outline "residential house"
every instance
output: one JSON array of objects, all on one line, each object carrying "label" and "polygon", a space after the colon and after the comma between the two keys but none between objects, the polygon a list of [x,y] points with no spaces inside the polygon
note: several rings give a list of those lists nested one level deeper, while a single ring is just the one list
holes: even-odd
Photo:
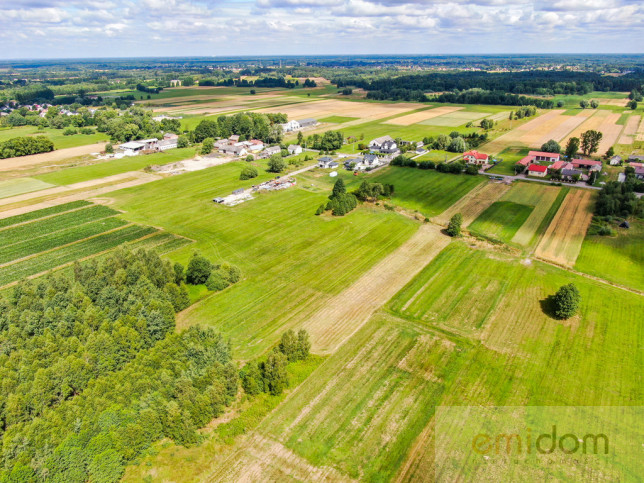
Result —
[{"label": "residential house", "polygon": [[285,123],[281,124],[280,125],[284,133],[285,132],[286,133],[294,131],[301,129],[301,126],[297,120],[292,120]]},{"label": "residential house", "polygon": [[383,164],[384,163],[380,160],[382,159],[376,155],[372,154],[368,154],[363,157],[363,163],[365,166],[365,168],[374,168],[379,166]]},{"label": "residential house", "polygon": [[631,155],[633,154],[629,155],[628,162],[632,164],[632,163],[636,162],[639,163],[643,163],[644,161],[644,155]]},{"label": "residential house", "polygon": [[384,143],[387,142],[392,142],[394,141],[392,137],[388,135],[371,140],[368,146],[368,147],[373,150],[380,150]]},{"label": "residential house", "polygon": [[622,157],[618,155],[614,155],[616,156],[611,157],[609,163],[611,166],[615,166],[623,164],[622,163]]},{"label": "residential house", "polygon": [[635,168],[635,177],[640,180],[644,180],[644,167],[639,167]]},{"label": "residential house", "polygon": [[334,161],[331,157],[326,156],[324,157],[319,158],[318,163],[318,167],[324,169],[331,169],[336,168],[340,165],[338,163]]},{"label": "residential house", "polygon": [[235,156],[244,156],[248,154],[246,147],[241,143],[235,144],[229,144],[221,148],[220,151],[225,154],[229,154]]},{"label": "residential house", "polygon": [[274,147],[269,147],[265,149],[259,154],[259,158],[262,159],[270,158],[272,155],[281,153],[281,149],[280,146],[272,146]]},{"label": "residential house", "polygon": [[344,165],[345,169],[350,170],[357,171],[361,171],[366,170],[367,166],[364,162],[364,158],[358,157],[356,158],[352,158],[345,160]]},{"label": "residential house", "polygon": [[302,147],[299,145],[289,145],[287,148],[288,151],[290,155],[294,155],[301,154],[303,151]]},{"label": "residential house", "polygon": [[562,169],[561,173],[562,179],[562,180],[567,181],[574,181],[574,177],[577,176],[581,177],[583,173],[579,170],[573,169]]},{"label": "residential house", "polygon": [[[562,160],[558,161],[549,166],[548,167],[548,171],[550,171],[550,172],[559,170],[563,169],[566,164],[569,164],[564,161],[560,161]],[[571,167],[572,169],[572,164]]]},{"label": "residential house", "polygon": [[387,154],[394,154],[399,152],[398,146],[397,146],[396,142],[392,140],[393,141],[387,141],[383,142],[379,150],[380,153]]},{"label": "residential house", "polygon": [[316,119],[310,118],[305,118],[307,119],[302,119],[295,122],[299,123],[299,129],[303,129],[313,127],[317,125],[318,123]]},{"label": "residential house", "polygon": [[488,154],[480,153],[476,150],[472,150],[464,153],[463,158],[468,164],[479,165],[483,165],[488,164],[489,158]]},{"label": "residential house", "polygon": [[528,175],[531,176],[541,177],[545,177],[547,173],[547,167],[545,166],[540,165],[536,164],[531,164],[528,168]]}]

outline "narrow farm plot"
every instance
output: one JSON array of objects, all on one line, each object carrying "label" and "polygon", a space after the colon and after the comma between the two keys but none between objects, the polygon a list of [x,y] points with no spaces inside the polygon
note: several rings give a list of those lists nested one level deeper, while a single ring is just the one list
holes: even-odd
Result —
[{"label": "narrow farm plot", "polygon": [[491,115],[491,113],[482,112],[460,111],[454,111],[456,112],[449,113],[423,121],[421,124],[429,126],[441,126],[456,127],[485,118]]},{"label": "narrow farm plot", "polygon": [[526,221],[535,207],[510,201],[498,201],[492,204],[475,219],[468,227],[469,231],[473,234],[480,235],[508,243],[515,235],[519,229]]},{"label": "narrow farm plot", "polygon": [[629,145],[633,143],[637,134],[638,128],[640,124],[641,117],[637,115],[630,115],[624,127],[622,134],[619,139],[619,144],[625,144]]},{"label": "narrow farm plot", "polygon": [[551,120],[563,114],[564,110],[559,109],[555,109],[539,115],[535,118],[513,129],[481,147],[482,150],[491,154],[498,154],[506,148],[511,146],[522,145],[526,144],[520,139],[525,135],[533,132],[538,134],[543,135],[549,132],[547,126]]},{"label": "narrow farm plot", "polygon": [[433,218],[434,222],[446,226],[453,215],[460,212],[463,217],[463,227],[469,226],[483,211],[500,198],[510,189],[510,185],[503,183],[495,183],[489,182],[485,184],[480,184],[438,216]]},{"label": "narrow farm plot", "polygon": [[535,253],[537,257],[569,267],[573,267],[580,252],[584,237],[592,219],[592,207],[593,193],[587,190],[573,190],[566,197],[536,249]]},{"label": "narrow farm plot", "polygon": [[565,145],[570,137],[580,137],[582,133],[588,130],[596,130],[602,132],[603,136],[598,149],[598,153],[605,153],[612,145],[616,143],[624,126],[617,124],[621,114],[606,110],[596,110],[590,117],[569,133],[570,134],[561,140],[561,144]]},{"label": "narrow farm plot", "polygon": [[80,156],[103,151],[106,143],[96,143],[82,146],[56,150],[51,152],[31,155],[0,160],[0,172],[5,171],[10,171],[18,169],[26,169],[38,165],[46,163],[53,163]]},{"label": "narrow farm plot", "polygon": [[6,198],[49,188],[55,185],[32,178],[19,178],[17,179],[12,179],[0,181],[0,198]]},{"label": "narrow farm plot", "polygon": [[317,353],[324,354],[332,353],[368,320],[374,312],[384,304],[418,272],[438,254],[451,240],[441,233],[437,227],[423,224],[413,236],[397,249],[373,267],[351,286],[327,302],[323,308],[308,319],[304,326],[308,330],[313,342],[312,350]]},{"label": "narrow farm plot", "polygon": [[385,121],[385,124],[390,124],[403,126],[407,126],[418,123],[447,114],[463,109],[463,107],[453,106],[443,106],[398,117]]}]

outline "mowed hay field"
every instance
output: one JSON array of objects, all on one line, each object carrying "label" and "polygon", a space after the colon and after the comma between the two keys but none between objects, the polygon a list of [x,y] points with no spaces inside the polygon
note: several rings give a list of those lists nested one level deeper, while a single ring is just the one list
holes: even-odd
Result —
[{"label": "mowed hay field", "polygon": [[194,305],[178,317],[178,328],[196,324],[211,326],[231,339],[237,359],[245,359],[260,355],[275,343],[288,327],[299,327],[332,298],[354,283],[374,265],[409,239],[418,228],[418,223],[382,208],[361,207],[344,217],[314,216],[316,208],[326,200],[329,192],[320,190],[313,192],[297,187],[282,191],[257,195],[255,199],[233,207],[214,204],[211,198],[228,194],[235,189],[255,184],[258,180],[239,181],[239,174],[245,162],[227,164],[196,172],[170,178],[112,194],[114,206],[125,211],[123,217],[136,222],[146,222],[197,241],[192,247],[173,253],[171,257],[185,265],[194,250],[198,250],[215,263],[225,261],[239,266],[243,272],[243,279],[233,286]]},{"label": "mowed hay field", "polygon": [[463,107],[453,106],[442,106],[436,108],[401,116],[385,121],[386,124],[390,124],[403,126],[407,126],[412,124],[421,123],[424,121],[451,113],[463,109]]},{"label": "mowed hay field", "polygon": [[630,229],[617,228],[616,236],[587,235],[584,240],[574,268],[580,271],[594,275],[618,284],[624,285],[644,292],[644,242],[644,221],[632,219],[630,223]]},{"label": "mowed hay field", "polygon": [[509,242],[518,230],[525,222],[533,211],[533,207],[523,204],[507,201],[497,201],[491,205],[476,218],[474,222],[470,224],[468,228],[471,233],[476,235],[480,235],[505,242]]},{"label": "mowed hay field", "polygon": [[16,179],[12,179],[0,181],[0,198],[5,198],[49,188],[54,186],[54,184],[49,183],[33,178],[20,178]]},{"label": "mowed hay field", "polygon": [[446,226],[453,215],[460,213],[463,217],[462,227],[467,227],[471,223],[487,208],[501,197],[510,189],[510,184],[489,182],[477,186],[459,200],[438,216],[433,218],[433,222]]},{"label": "mowed hay field", "polygon": [[396,204],[408,210],[417,211],[428,217],[435,216],[444,211],[479,185],[487,182],[485,178],[477,176],[442,174],[432,170],[422,170],[410,168],[405,168],[392,166],[377,172],[371,179],[375,182],[393,184],[395,188],[395,192],[392,201]]},{"label": "mowed hay field", "polygon": [[[300,479],[304,471],[314,481],[345,481],[352,478],[367,481],[435,481],[433,421],[436,406],[465,405],[488,406],[537,405],[627,405],[644,400],[644,392],[639,377],[644,365],[637,352],[642,342],[638,328],[644,298],[539,262],[526,266],[516,258],[467,247],[464,243],[454,241],[389,302],[388,309],[376,314],[344,345],[310,375],[258,428],[233,457],[212,466],[207,478],[213,481],[262,481]],[[549,317],[546,300],[561,285],[572,281],[579,287],[583,301],[580,314],[566,322]]]},{"label": "mowed hay field", "polygon": [[638,131],[638,127],[640,126],[641,117],[638,115],[631,115],[626,122],[622,134],[619,139],[619,144],[633,144]]},{"label": "mowed hay field", "polygon": [[593,193],[588,190],[581,190],[577,189],[570,192],[563,201],[560,207],[536,249],[535,255],[540,258],[569,267],[573,267],[580,252],[585,235],[592,219],[592,211]]}]

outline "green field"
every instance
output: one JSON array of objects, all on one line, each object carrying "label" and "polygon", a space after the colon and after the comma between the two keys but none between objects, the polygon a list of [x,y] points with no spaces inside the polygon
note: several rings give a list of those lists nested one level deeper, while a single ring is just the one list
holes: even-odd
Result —
[{"label": "green field", "polygon": [[52,207],[25,213],[24,214],[0,219],[0,228],[2,228],[49,216],[84,207],[90,205],[91,203],[82,200],[80,201],[57,205]]},{"label": "green field", "polygon": [[421,170],[412,168],[390,167],[373,175],[373,180],[382,183],[395,184],[395,193],[392,199],[393,203],[409,210],[418,211],[427,217],[438,215],[479,184],[486,182],[486,178],[478,176],[443,174],[432,170]]},{"label": "green field", "polygon": [[174,149],[164,152],[105,161],[91,165],[75,167],[60,170],[35,176],[36,179],[47,183],[59,185],[66,185],[105,177],[132,171],[140,170],[151,165],[161,165],[193,158],[196,152],[196,148],[185,148],[181,149]]},{"label": "green field", "polygon": [[18,127],[0,129],[0,142],[5,141],[11,138],[23,136],[30,136],[43,135],[47,137],[54,143],[55,149],[61,149],[86,145],[110,140],[108,134],[95,132],[94,134],[77,134],[67,136],[63,135],[63,129],[41,128],[34,126],[20,126]]},{"label": "green field", "polygon": [[644,223],[640,220],[632,220],[630,229],[617,228],[617,235],[613,237],[594,235],[587,235],[583,242],[581,250],[575,266],[577,270],[597,276],[613,282],[625,285],[639,290],[644,291],[644,236]]},{"label": "green field", "polygon": [[16,179],[12,179],[0,181],[0,198],[6,198],[36,191],[48,188],[55,185],[33,178],[18,178]]},{"label": "green field", "polygon": [[343,218],[317,217],[313,213],[328,196],[328,191],[313,191],[296,187],[284,191],[257,195],[255,199],[233,207],[212,204],[212,197],[229,194],[234,189],[255,184],[263,178],[239,182],[239,171],[244,163],[237,162],[162,180],[111,194],[116,201],[114,206],[125,210],[124,217],[132,221],[162,227],[168,231],[198,241],[194,246],[172,253],[172,258],[185,264],[195,248],[201,251],[213,262],[226,261],[239,266],[244,274],[244,279],[223,292],[208,297],[190,309],[179,321],[179,325],[198,324],[211,325],[231,339],[238,357],[245,359],[262,353],[273,344],[286,328],[298,325],[332,296],[340,292],[374,264],[405,241],[416,230],[417,224],[395,213],[363,206]]},{"label": "green field", "polygon": [[498,201],[489,206],[468,228],[471,233],[481,235],[505,242],[510,242],[520,228],[526,221],[532,212],[534,207],[509,201]]},{"label": "green field", "polygon": [[357,120],[360,118],[341,116],[331,116],[325,118],[319,119],[319,122],[330,123],[334,123],[339,124]]}]

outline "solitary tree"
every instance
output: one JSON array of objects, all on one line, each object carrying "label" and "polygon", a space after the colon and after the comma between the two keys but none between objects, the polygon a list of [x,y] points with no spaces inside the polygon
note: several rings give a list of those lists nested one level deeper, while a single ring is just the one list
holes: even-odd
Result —
[{"label": "solitary tree", "polygon": [[587,100],[581,100],[579,104],[582,109],[585,109],[589,107],[589,104]]},{"label": "solitary tree", "polygon": [[596,109],[599,105],[599,103],[595,100],[594,99],[590,101],[590,107],[594,109]]},{"label": "solitary tree", "polygon": [[628,104],[628,108],[632,110],[633,110],[637,109],[638,105],[638,103],[637,101],[633,99]]},{"label": "solitary tree", "polygon": [[202,256],[197,252],[195,252],[189,262],[186,274],[186,279],[188,283],[196,285],[205,283],[212,271],[212,266],[209,260]]},{"label": "solitary tree", "polygon": [[599,144],[603,136],[601,132],[594,130],[589,130],[582,133],[581,138],[581,148],[584,155],[590,155],[598,151]]},{"label": "solitary tree", "polygon": [[214,142],[213,138],[205,138],[202,143],[201,154],[204,155],[210,154],[214,148]]},{"label": "solitary tree", "polygon": [[105,152],[109,154],[113,153],[114,151],[113,145],[111,143],[107,143],[105,147]]},{"label": "solitary tree", "polygon": [[187,148],[189,145],[189,141],[187,137],[183,135],[182,135],[178,137],[177,142],[177,148]]},{"label": "solitary tree", "polygon": [[614,156],[614,147],[612,146],[610,147],[609,147],[605,154],[606,159],[607,158],[610,158]]},{"label": "solitary tree", "polygon": [[579,149],[579,145],[580,141],[579,138],[575,137],[571,137],[568,141],[566,146],[565,155],[569,158],[573,158],[577,153]]},{"label": "solitary tree", "polygon": [[575,315],[580,305],[581,297],[577,287],[572,283],[562,286],[557,292],[554,297],[554,302],[555,316],[562,319],[567,319]]},{"label": "solitary tree", "polygon": [[456,213],[456,214],[452,216],[449,222],[446,232],[449,236],[454,237],[460,236],[461,232],[462,219],[462,215],[460,213]]},{"label": "solitary tree", "polygon": [[281,155],[282,154],[273,154],[269,160],[268,165],[268,172],[278,173],[282,172],[287,166]]}]

